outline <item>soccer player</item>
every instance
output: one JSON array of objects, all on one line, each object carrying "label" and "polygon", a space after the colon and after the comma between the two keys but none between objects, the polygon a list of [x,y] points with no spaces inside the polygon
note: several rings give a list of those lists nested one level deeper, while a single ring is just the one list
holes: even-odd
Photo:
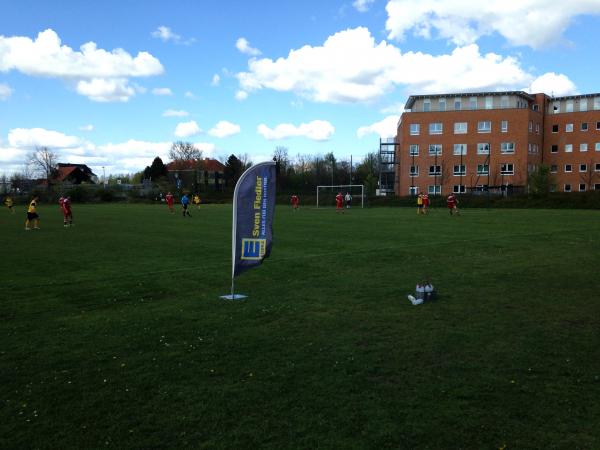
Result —
[{"label": "soccer player", "polygon": [[4,203],[11,213],[12,214],[16,213],[15,212],[13,206],[13,201],[12,199],[8,194],[5,198]]},{"label": "soccer player", "polygon": [[183,208],[182,213],[184,218],[187,216],[191,217],[191,215],[188,210],[188,207],[190,203],[190,200],[187,194],[185,194],[181,197],[181,201],[182,207]]},{"label": "soccer player", "polygon": [[336,213],[344,213],[343,205],[344,199],[344,198],[341,192],[339,192],[335,198],[336,202]]},{"label": "soccer player", "polygon": [[299,199],[297,195],[295,194],[291,196],[291,204],[294,212],[298,210],[299,204]]},{"label": "soccer player", "polygon": [[429,200],[427,192],[422,195],[422,206],[423,206],[422,210],[423,214],[427,214],[428,212]]},{"label": "soccer player", "polygon": [[166,202],[170,212],[173,213],[174,213],[174,198],[170,191],[168,193],[165,198]]},{"label": "soccer player", "polygon": [[346,207],[346,208],[350,208],[351,206],[352,200],[352,196],[347,192],[344,198],[345,199]]},{"label": "soccer player", "polygon": [[449,209],[450,215],[459,214],[457,206],[458,202],[458,201],[454,195],[455,194],[450,194],[447,198],[447,206]]},{"label": "soccer player", "polygon": [[73,224],[73,219],[72,214],[70,197],[66,197],[62,198],[61,207],[63,214],[64,223],[64,227],[71,227]]},{"label": "soccer player", "polygon": [[193,197],[193,202],[196,206],[198,210],[200,208],[200,204],[201,202],[200,198],[198,194],[195,194]]},{"label": "soccer player", "polygon": [[39,229],[39,216],[36,211],[37,203],[39,196],[34,196],[32,200],[29,205],[27,213],[27,219],[25,225],[25,230],[28,231],[32,228],[30,226],[32,221],[35,229]]},{"label": "soccer player", "polygon": [[423,213],[423,196],[420,192],[417,197],[417,213],[418,215]]}]

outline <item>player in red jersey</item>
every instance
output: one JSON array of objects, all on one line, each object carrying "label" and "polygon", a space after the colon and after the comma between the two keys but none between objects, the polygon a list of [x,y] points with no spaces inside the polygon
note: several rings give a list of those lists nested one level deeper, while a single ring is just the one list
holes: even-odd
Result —
[{"label": "player in red jersey", "polygon": [[170,191],[169,191],[165,197],[165,200],[169,209],[171,213],[174,213],[174,198]]},{"label": "player in red jersey", "polygon": [[427,193],[424,193],[422,196],[422,210],[423,214],[428,214],[429,199]]},{"label": "player in red jersey", "polygon": [[457,206],[458,202],[458,201],[454,195],[455,194],[450,194],[447,198],[447,206],[449,209],[450,215],[459,214]]},{"label": "player in red jersey", "polygon": [[339,213],[339,212],[344,213],[343,205],[344,199],[344,198],[341,192],[339,192],[335,198],[336,202],[336,212]]},{"label": "player in red jersey", "polygon": [[299,206],[299,200],[298,196],[294,194],[291,198],[291,203],[293,210],[293,211],[297,211]]},{"label": "player in red jersey", "polygon": [[73,219],[72,214],[70,197],[66,197],[62,198],[62,201],[60,203],[63,214],[64,223],[64,227],[69,227],[73,225]]}]

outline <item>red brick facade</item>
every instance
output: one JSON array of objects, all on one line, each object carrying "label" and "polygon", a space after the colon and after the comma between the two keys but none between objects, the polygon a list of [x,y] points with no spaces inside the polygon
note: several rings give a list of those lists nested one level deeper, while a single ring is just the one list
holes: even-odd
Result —
[{"label": "red brick facade", "polygon": [[484,189],[527,188],[528,174],[544,163],[552,168],[552,189],[559,191],[600,190],[600,94],[555,98],[540,94],[530,95],[523,92],[500,92],[496,93],[473,93],[410,97],[399,124],[396,140],[398,144],[395,194],[403,196],[419,192],[440,193],[445,196],[451,192],[460,193]]}]

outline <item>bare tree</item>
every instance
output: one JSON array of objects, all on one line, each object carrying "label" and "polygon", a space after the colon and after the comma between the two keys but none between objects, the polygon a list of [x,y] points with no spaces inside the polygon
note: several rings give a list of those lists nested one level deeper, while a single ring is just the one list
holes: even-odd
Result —
[{"label": "bare tree", "polygon": [[252,161],[250,160],[250,156],[246,153],[242,154],[238,154],[237,157],[241,162],[245,171],[247,169],[253,165]]},{"label": "bare tree", "polygon": [[169,152],[169,158],[176,163],[178,169],[190,168],[185,166],[190,164],[190,160],[194,166],[199,164],[202,159],[202,151],[189,142],[178,141],[173,143]]},{"label": "bare tree", "polygon": [[599,174],[595,170],[594,163],[591,159],[586,166],[586,171],[582,172],[580,176],[580,181],[586,185],[587,190],[593,189],[596,180]]},{"label": "bare tree", "polygon": [[48,189],[50,188],[52,180],[57,175],[57,154],[51,151],[48,147],[43,146],[41,147],[36,147],[35,151],[29,156],[29,164],[33,172],[44,178],[47,182]]}]

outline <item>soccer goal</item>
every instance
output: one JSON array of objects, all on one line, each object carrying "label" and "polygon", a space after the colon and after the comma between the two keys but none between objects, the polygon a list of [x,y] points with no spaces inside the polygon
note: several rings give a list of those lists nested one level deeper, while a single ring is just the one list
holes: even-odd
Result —
[{"label": "soccer goal", "polygon": [[350,193],[352,206],[364,208],[364,185],[319,185],[317,188],[317,208],[322,207],[335,206],[335,198],[338,193],[341,193],[344,197]]}]

